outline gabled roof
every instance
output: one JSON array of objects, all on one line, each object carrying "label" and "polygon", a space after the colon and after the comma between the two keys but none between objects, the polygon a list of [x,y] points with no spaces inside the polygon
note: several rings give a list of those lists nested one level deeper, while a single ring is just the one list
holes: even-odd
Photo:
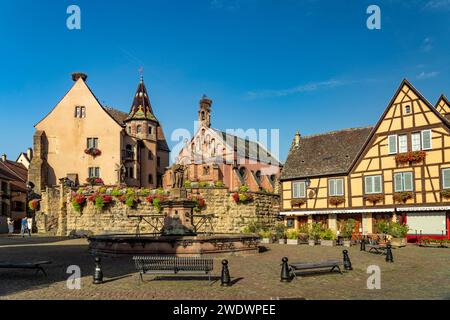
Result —
[{"label": "gabled roof", "polygon": [[232,148],[236,151],[238,156],[241,157],[256,160],[261,162],[273,165],[281,165],[278,159],[273,156],[266,148],[259,143],[233,135],[227,133],[213,128],[211,128],[215,133],[219,135],[223,142],[228,145],[228,147]]},{"label": "gabled roof", "polygon": [[374,127],[348,129],[322,134],[300,138],[300,148],[293,146],[290,151],[282,172],[281,180],[308,178],[315,176],[338,175],[348,174],[352,169],[372,139],[375,133],[400,92],[405,85],[409,87],[429,108],[434,113],[439,117],[446,126],[450,128],[450,122],[444,117],[405,79],[404,79],[380,118]]},{"label": "gabled roof", "polygon": [[11,182],[11,189],[19,191],[26,192],[26,184],[28,177],[28,171],[25,166],[19,163],[8,160],[4,161],[0,161],[0,173],[5,176],[8,177]]},{"label": "gabled roof", "polygon": [[396,97],[398,96],[402,89],[405,85],[409,87],[409,89],[413,91],[426,105],[442,122],[445,125],[450,129],[450,122],[444,116],[439,113],[436,109],[406,78],[401,83],[395,94],[393,96],[391,100],[375,126],[370,135],[364,144],[360,151],[358,155],[354,160],[352,166],[353,167],[356,163],[359,158],[363,153],[365,149],[370,142],[374,135],[376,131],[379,127],[386,116],[389,110],[395,102]]},{"label": "gabled roof", "polygon": [[116,122],[122,126],[126,125],[125,124],[125,120],[127,119],[128,115],[128,114],[119,110],[110,107],[106,107],[106,106],[102,108],[116,121]]},{"label": "gabled roof", "polygon": [[285,164],[283,168],[281,178],[286,180],[300,178],[304,178],[316,176],[346,174],[350,169],[353,162],[373,128],[374,127],[366,127],[362,128],[356,128],[340,130],[327,133],[301,137],[299,147],[293,145],[290,150]]},{"label": "gabled roof", "polygon": [[442,94],[439,98],[435,106],[436,110],[448,120],[450,120],[450,103],[444,94]]},{"label": "gabled roof", "polygon": [[145,86],[142,77],[137,89],[130,112],[126,120],[126,121],[135,120],[150,120],[157,121],[156,117],[154,116],[153,112],[148,95],[146,87]]}]

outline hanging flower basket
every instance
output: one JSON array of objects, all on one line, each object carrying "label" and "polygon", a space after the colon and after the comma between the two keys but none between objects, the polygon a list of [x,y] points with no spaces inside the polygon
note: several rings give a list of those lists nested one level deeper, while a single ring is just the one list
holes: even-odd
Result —
[{"label": "hanging flower basket", "polygon": [[394,193],[394,194],[393,198],[395,202],[400,203],[406,203],[407,201],[408,200],[413,198],[413,193],[411,192],[401,192],[397,193]]},{"label": "hanging flower basket", "polygon": [[40,201],[39,199],[35,199],[28,202],[30,203],[28,204],[30,209],[35,211],[38,210],[39,210],[40,205]]},{"label": "hanging flower basket", "polygon": [[93,158],[100,156],[102,153],[99,149],[95,148],[88,148],[84,150],[85,154],[89,155],[95,157]]},{"label": "hanging flower basket", "polygon": [[329,204],[332,205],[337,206],[344,203],[345,202],[345,198],[343,197],[332,197],[330,198],[329,199]]},{"label": "hanging flower basket", "polygon": [[306,199],[292,199],[291,202],[291,206],[300,206],[300,207],[306,203]]},{"label": "hanging flower basket", "polygon": [[397,154],[395,158],[396,162],[397,163],[401,164],[408,163],[415,163],[424,161],[426,157],[426,152],[424,151],[416,151],[414,152],[409,152]]},{"label": "hanging flower basket", "polygon": [[375,194],[373,195],[367,195],[363,198],[367,201],[370,202],[374,205],[379,202],[383,201],[385,198],[385,196],[381,194]]}]

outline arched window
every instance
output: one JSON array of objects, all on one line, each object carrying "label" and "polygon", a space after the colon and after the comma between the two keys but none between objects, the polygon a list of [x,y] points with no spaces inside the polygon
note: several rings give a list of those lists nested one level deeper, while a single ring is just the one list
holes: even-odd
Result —
[{"label": "arched window", "polygon": [[255,175],[258,181],[261,181],[261,171],[259,170],[257,171],[256,171]]},{"label": "arched window", "polygon": [[206,118],[205,113],[203,110],[201,113],[201,119],[204,121]]},{"label": "arched window", "polygon": [[246,173],[246,171],[247,171],[245,167],[241,167],[239,170],[240,175],[243,177],[245,177]]},{"label": "arched window", "polygon": [[276,178],[276,175],[271,175],[270,178],[271,181],[274,182],[275,182]]},{"label": "arched window", "polygon": [[215,138],[211,139],[210,145],[211,155],[214,156],[216,155],[216,150],[215,139],[213,139]]},{"label": "arched window", "polygon": [[128,134],[131,135],[132,131],[132,130],[131,126],[128,126]]},{"label": "arched window", "polygon": [[151,126],[150,125],[148,129],[149,131],[148,130],[149,135],[152,135],[153,133],[153,127]]},{"label": "arched window", "polygon": [[137,127],[137,132],[139,135],[142,131],[142,127],[143,126],[139,125]]}]

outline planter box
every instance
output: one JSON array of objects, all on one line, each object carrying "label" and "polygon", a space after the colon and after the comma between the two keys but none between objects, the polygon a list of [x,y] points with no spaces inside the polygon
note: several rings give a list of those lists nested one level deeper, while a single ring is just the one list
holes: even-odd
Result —
[{"label": "planter box", "polygon": [[273,239],[271,238],[262,238],[261,240],[261,244],[271,244],[273,243]]},{"label": "planter box", "polygon": [[392,238],[390,242],[393,247],[405,247],[407,244],[407,238]]},{"label": "planter box", "polygon": [[331,247],[336,246],[336,241],[334,240],[321,240],[320,243],[323,246],[327,246]]},{"label": "planter box", "polygon": [[351,240],[343,240],[343,246],[346,247],[351,247]]},{"label": "planter box", "polygon": [[290,245],[298,245],[300,244],[300,240],[296,239],[287,239],[287,244]]},{"label": "planter box", "polygon": [[286,239],[279,239],[278,242],[280,244],[286,244]]},{"label": "planter box", "polygon": [[308,240],[308,245],[311,246],[315,246],[315,240]]}]

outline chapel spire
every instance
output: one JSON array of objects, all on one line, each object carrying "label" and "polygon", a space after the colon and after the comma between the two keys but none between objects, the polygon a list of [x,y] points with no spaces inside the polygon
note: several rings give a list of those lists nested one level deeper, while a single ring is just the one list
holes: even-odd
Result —
[{"label": "chapel spire", "polygon": [[157,121],[156,117],[154,116],[153,112],[148,95],[144,82],[142,73],[140,77],[140,82],[137,89],[130,111],[129,115],[126,121],[135,120],[150,120]]}]

